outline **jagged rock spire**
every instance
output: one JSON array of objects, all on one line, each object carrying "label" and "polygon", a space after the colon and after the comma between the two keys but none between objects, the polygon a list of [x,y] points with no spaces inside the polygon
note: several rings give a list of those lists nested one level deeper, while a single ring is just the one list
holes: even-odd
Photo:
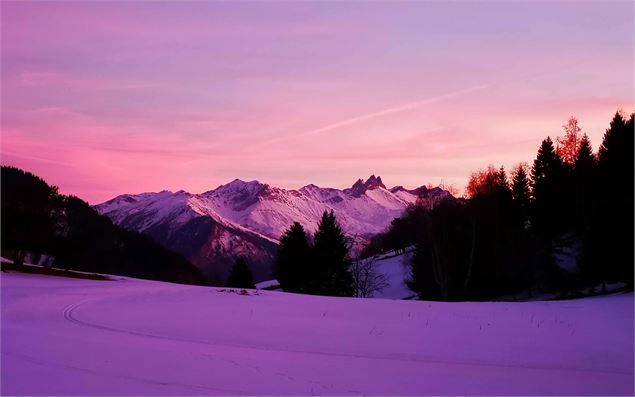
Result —
[{"label": "jagged rock spire", "polygon": [[379,188],[386,188],[382,181],[380,176],[375,176],[373,173],[365,182],[363,179],[359,179],[353,184],[351,188],[343,190],[344,192],[352,195],[358,197],[365,193],[367,190],[371,190]]}]

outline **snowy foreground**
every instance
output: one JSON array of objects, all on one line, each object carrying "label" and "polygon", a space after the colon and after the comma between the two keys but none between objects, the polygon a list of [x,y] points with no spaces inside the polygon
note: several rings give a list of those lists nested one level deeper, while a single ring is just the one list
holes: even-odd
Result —
[{"label": "snowy foreground", "polygon": [[633,294],[625,294],[574,301],[517,303],[435,303],[391,300],[326,298],[251,290],[247,296],[226,290],[126,279],[114,281],[91,281],[34,275],[2,274],[2,394],[88,395],[93,394],[297,394],[437,394],[560,394],[633,394]]}]

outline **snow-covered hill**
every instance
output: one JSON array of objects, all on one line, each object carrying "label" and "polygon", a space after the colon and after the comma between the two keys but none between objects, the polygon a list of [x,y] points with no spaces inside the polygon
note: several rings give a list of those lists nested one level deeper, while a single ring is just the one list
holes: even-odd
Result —
[{"label": "snow-covered hill", "polygon": [[409,299],[415,297],[415,293],[409,289],[405,281],[410,278],[410,262],[412,258],[413,248],[409,247],[406,252],[397,254],[393,252],[377,256],[372,258],[377,273],[384,276],[386,285],[379,291],[373,293],[371,297],[375,298],[394,299]]},{"label": "snow-covered hill", "polygon": [[236,256],[245,256],[254,270],[258,281],[269,277],[268,267],[273,257],[277,240],[294,221],[300,222],[309,233],[313,233],[324,211],[334,210],[345,233],[356,243],[362,242],[368,237],[384,230],[394,218],[400,216],[406,207],[419,199],[431,204],[449,195],[447,191],[437,188],[428,189],[424,186],[411,191],[399,186],[388,190],[380,178],[373,175],[365,181],[361,179],[347,189],[320,188],[314,185],[308,185],[294,191],[275,187],[255,181],[247,182],[238,179],[202,194],[192,194],[182,191],[122,195],[95,207],[99,212],[125,228],[149,234],[166,246],[183,254],[210,276],[223,278],[227,273],[229,266]]},{"label": "snow-covered hill", "polygon": [[633,293],[566,301],[515,303],[452,303],[323,297],[263,291],[237,291],[127,279],[96,281],[7,273],[1,275],[2,395],[496,395],[633,395]]}]

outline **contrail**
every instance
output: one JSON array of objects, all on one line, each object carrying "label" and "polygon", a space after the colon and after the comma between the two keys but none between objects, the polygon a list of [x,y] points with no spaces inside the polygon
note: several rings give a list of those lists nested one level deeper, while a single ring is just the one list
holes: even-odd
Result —
[{"label": "contrail", "polygon": [[[418,107],[442,101],[473,92],[489,88],[502,87],[514,83],[525,81],[553,73],[570,69],[581,64],[591,62],[587,59],[569,63],[560,68],[547,70],[522,76],[511,78],[495,83],[478,85],[419,101],[362,115],[341,121],[316,129],[293,135],[291,137],[311,135],[332,130],[382,116],[393,114],[414,109]],[[276,137],[259,144],[268,144],[289,138],[290,136],[284,137]]]},{"label": "contrail", "polygon": [[299,136],[305,136],[317,134],[357,123],[371,119],[414,109],[426,105],[439,102],[469,93],[491,87],[489,84],[482,84],[463,89],[423,100],[418,101],[395,107],[373,112],[337,122],[317,129],[302,132],[288,136],[279,136],[252,144],[256,146],[267,145],[290,138],[295,138]]},{"label": "contrail", "polygon": [[484,89],[488,87],[488,85],[480,85],[453,92],[419,101],[414,102],[400,106],[386,109],[370,113],[345,120],[323,127],[303,133],[302,135],[311,135],[328,131],[353,124],[371,119],[414,109],[426,105],[438,102],[476,91]]}]

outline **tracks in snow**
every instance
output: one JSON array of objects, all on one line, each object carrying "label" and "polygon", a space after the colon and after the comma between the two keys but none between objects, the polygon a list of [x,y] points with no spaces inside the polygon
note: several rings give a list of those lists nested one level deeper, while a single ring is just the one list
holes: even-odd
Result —
[{"label": "tracks in snow", "polygon": [[112,332],[134,336],[211,346],[227,347],[294,354],[303,354],[369,360],[384,360],[408,362],[423,364],[433,364],[467,366],[483,366],[505,368],[515,368],[523,370],[566,371],[617,374],[630,374],[630,372],[617,369],[602,369],[569,367],[554,365],[527,365],[515,363],[472,360],[461,361],[434,357],[408,356],[396,354],[371,354],[336,352],[330,352],[258,345],[233,343],[225,341],[217,341],[156,334],[93,323],[78,318],[75,312],[79,307],[97,300],[107,300],[102,298],[91,300],[84,300],[70,305],[64,308],[63,315],[66,320],[77,325],[105,331]]}]

